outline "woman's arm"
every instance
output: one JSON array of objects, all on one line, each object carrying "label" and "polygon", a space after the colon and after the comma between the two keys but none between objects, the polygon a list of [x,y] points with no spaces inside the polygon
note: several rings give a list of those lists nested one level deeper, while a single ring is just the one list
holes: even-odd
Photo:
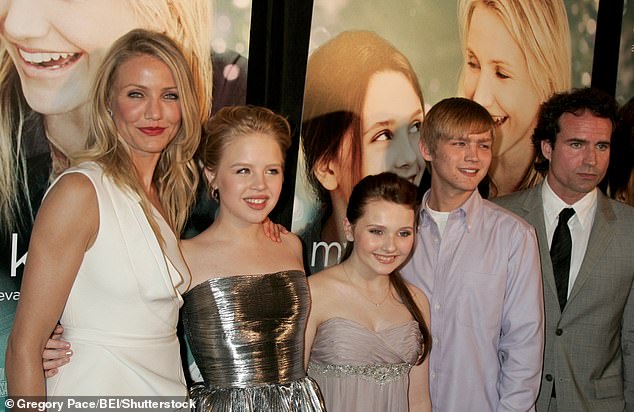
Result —
[{"label": "woman's arm", "polygon": [[410,370],[409,377],[409,384],[408,397],[410,408],[410,412],[431,412],[432,409],[431,404],[429,388],[429,380],[428,357],[420,365],[416,365]]},{"label": "woman's arm", "polygon": [[6,369],[9,395],[13,397],[32,396],[45,396],[45,383],[42,365],[42,355],[47,341],[56,326],[64,307],[85,253],[96,237],[99,224],[98,206],[96,193],[92,184],[86,176],[76,173],[72,173],[62,177],[48,193],[37,215],[30,241],[27,260],[22,282],[20,298],[13,327],[8,342],[6,358]]}]

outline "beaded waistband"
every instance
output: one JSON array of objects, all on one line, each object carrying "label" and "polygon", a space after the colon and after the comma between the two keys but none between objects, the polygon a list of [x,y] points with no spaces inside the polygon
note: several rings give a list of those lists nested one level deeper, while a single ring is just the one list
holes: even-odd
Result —
[{"label": "beaded waistband", "polygon": [[398,380],[401,376],[408,373],[412,366],[408,363],[390,364],[353,365],[333,365],[329,364],[323,365],[310,361],[308,369],[308,373],[313,375],[320,374],[338,377],[342,377],[357,376],[364,379],[374,381],[380,384],[384,384]]}]

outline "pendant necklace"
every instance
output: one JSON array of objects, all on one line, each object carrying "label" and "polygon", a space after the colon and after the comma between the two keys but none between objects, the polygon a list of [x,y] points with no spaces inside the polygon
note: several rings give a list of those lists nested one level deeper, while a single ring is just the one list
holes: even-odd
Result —
[{"label": "pendant necklace", "polygon": [[341,266],[343,269],[345,275],[349,282],[358,293],[365,299],[373,305],[374,305],[378,311],[384,303],[385,303],[389,296],[391,292],[391,284],[388,284],[388,289],[386,294],[380,302],[378,303],[375,302],[367,296],[367,294],[362,292],[361,289],[356,286],[349,276],[347,271],[345,265],[342,264]]}]

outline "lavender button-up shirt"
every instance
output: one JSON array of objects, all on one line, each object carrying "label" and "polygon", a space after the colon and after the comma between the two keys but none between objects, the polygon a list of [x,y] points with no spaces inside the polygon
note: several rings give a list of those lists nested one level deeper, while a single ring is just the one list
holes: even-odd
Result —
[{"label": "lavender button-up shirt", "polygon": [[[414,255],[402,272],[406,279],[422,289],[428,297],[431,311],[431,332],[433,343],[429,361],[430,387],[433,410],[442,412],[533,411],[539,388],[543,358],[543,299],[539,253],[534,229],[522,219],[500,207],[484,199],[475,191],[461,207],[451,212],[441,240],[437,225],[425,209],[421,210],[421,219]],[[423,198],[423,206],[427,203],[429,192]]]}]

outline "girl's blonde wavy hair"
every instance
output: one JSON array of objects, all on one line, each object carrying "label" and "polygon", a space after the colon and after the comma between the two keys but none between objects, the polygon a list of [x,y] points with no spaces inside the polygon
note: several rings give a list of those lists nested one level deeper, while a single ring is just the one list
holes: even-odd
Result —
[{"label": "girl's blonde wavy hair", "polygon": [[156,186],[160,203],[166,214],[166,219],[174,231],[179,234],[185,224],[189,210],[194,198],[198,181],[198,171],[193,157],[199,145],[201,133],[200,108],[193,75],[188,63],[175,42],[166,35],[138,28],[128,33],[114,43],[98,72],[95,84],[92,92],[89,123],[88,149],[78,155],[74,162],[93,161],[101,165],[106,173],[120,186],[131,190],[140,197],[143,210],[156,234],[160,239],[160,232],[156,223],[149,199],[141,185],[130,156],[129,148],[119,136],[113,119],[108,112],[114,91],[113,87],[122,64],[136,56],[150,56],[166,64],[173,76],[177,87],[181,109],[181,124],[174,138],[161,154],[153,176],[153,182]]},{"label": "girl's blonde wavy hair", "polygon": [[[31,122],[41,121],[40,116],[30,108],[23,95],[19,76],[3,41],[0,41],[0,236],[6,235],[11,228],[33,220],[33,210],[29,201],[28,173],[22,140],[25,126]],[[201,125],[211,114],[213,77],[211,55],[212,51],[211,42],[212,11],[211,2],[207,0],[129,0],[129,6],[142,27],[166,34],[181,46],[182,52],[193,74],[197,100],[199,108],[198,117]],[[82,139],[86,136],[77,136]]]}]

